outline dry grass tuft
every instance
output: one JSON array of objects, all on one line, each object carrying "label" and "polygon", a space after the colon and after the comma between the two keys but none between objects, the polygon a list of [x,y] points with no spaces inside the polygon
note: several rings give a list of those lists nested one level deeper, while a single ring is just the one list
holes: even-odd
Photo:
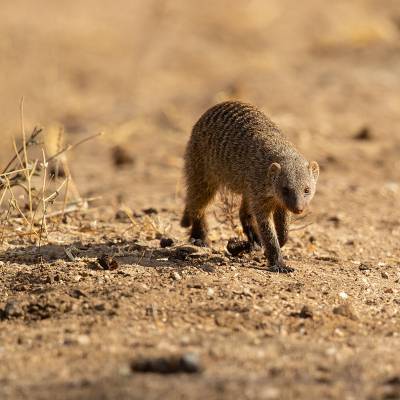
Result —
[{"label": "dry grass tuft", "polygon": [[224,187],[219,193],[219,200],[217,205],[218,209],[214,214],[217,221],[232,230],[235,234],[239,236],[244,236],[238,220],[238,216],[239,204],[240,202],[239,197]]},{"label": "dry grass tuft", "polygon": [[[24,121],[23,98],[20,107],[22,145],[18,148],[15,139],[13,140],[14,154],[0,174],[0,245],[4,244],[8,239],[24,238],[40,246],[43,242],[48,240],[49,232],[56,230],[58,225],[62,220],[65,214],[75,212],[88,207],[89,199],[82,199],[75,188],[74,197],[70,196],[69,189],[75,187],[67,161],[66,153],[84,143],[102,134],[101,133],[89,136],[74,144],[59,147],[55,153],[46,157],[46,151],[41,137],[43,132],[42,128],[34,127],[30,135],[26,135]],[[58,170],[60,161],[64,172],[62,180],[60,174],[49,173],[50,163],[56,163]],[[59,132],[58,144],[62,142],[62,132]],[[51,229],[47,226],[50,219]],[[60,197],[63,200],[57,201]]]}]

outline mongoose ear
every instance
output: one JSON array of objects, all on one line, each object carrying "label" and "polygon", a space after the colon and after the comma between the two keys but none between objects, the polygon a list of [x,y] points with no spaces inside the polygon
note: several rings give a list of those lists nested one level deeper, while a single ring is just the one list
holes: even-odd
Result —
[{"label": "mongoose ear", "polygon": [[315,181],[317,181],[317,180],[319,176],[319,166],[317,162],[315,161],[311,161],[309,165],[309,168],[312,174]]},{"label": "mongoose ear", "polygon": [[280,174],[281,168],[280,164],[273,162],[269,167],[268,172],[268,176],[270,180],[274,181],[278,176]]}]

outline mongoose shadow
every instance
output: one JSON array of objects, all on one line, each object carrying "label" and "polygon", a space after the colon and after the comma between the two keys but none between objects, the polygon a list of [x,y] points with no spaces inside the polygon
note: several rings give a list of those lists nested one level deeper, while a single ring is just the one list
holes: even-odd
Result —
[{"label": "mongoose shadow", "polygon": [[239,215],[243,231],[252,245],[258,244],[263,246],[270,270],[276,272],[293,272],[292,268],[284,263],[280,248],[287,243],[291,213],[300,214],[307,208],[315,193],[317,180],[319,175],[319,167],[316,161],[308,162],[283,135],[275,124],[254,106],[237,101],[228,101],[216,105],[204,113],[194,126],[185,152],[186,204],[181,223],[183,227],[191,227],[190,241],[202,245],[207,245],[207,225],[205,216],[206,208],[220,188],[224,187],[242,196]]},{"label": "mongoose shadow", "polygon": [[41,246],[31,245],[10,249],[5,251],[0,254],[0,261],[10,262],[14,264],[27,265],[35,267],[43,263],[53,263],[58,261],[73,262],[77,260],[83,259],[87,260],[87,268],[100,270],[104,269],[95,260],[105,255],[111,256],[119,265],[138,265],[149,268],[181,268],[186,266],[212,273],[205,267],[205,263],[212,265],[218,265],[220,261],[220,257],[207,252],[197,252],[198,248],[181,244],[172,247],[164,248],[156,247],[129,241],[122,240],[117,243],[109,241],[85,244],[79,241],[62,244],[45,244]]}]

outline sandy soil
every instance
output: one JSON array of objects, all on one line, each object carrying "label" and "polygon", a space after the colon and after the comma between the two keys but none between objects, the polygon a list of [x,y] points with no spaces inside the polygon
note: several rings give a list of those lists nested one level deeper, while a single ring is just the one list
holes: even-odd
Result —
[{"label": "sandy soil", "polygon": [[[63,125],[69,144],[101,130],[107,134],[69,153],[69,164],[82,197],[102,196],[90,209],[53,225],[47,242],[39,248],[27,239],[6,239],[0,251],[0,398],[5,399],[329,399],[400,399],[400,46],[400,9],[397,1],[360,0],[327,2],[312,0],[299,2],[271,0],[237,1],[146,1],[24,2],[19,0],[2,4],[0,12],[0,110],[1,165],[5,164],[12,153],[11,135],[19,132],[19,98],[25,96],[25,126],[43,125],[47,134]],[[318,161],[322,167],[317,194],[306,218],[296,221],[284,253],[295,274],[267,273],[261,252],[232,257],[225,251],[227,240],[239,233],[217,205],[210,210],[212,249],[198,249],[186,245],[186,233],[178,224],[183,205],[182,154],[192,125],[202,112],[217,101],[236,97],[256,104],[268,114],[307,157]],[[201,370],[192,374],[144,373],[132,370],[134,360],[185,355],[193,353]],[[112,157],[114,146],[122,146],[133,159],[133,164],[117,168]],[[114,257],[118,268],[105,271],[96,261],[103,253]],[[116,213],[125,206],[134,211],[133,222]],[[160,235],[174,239],[173,247],[160,248]],[[152,207],[158,212],[148,215],[142,210]]]}]

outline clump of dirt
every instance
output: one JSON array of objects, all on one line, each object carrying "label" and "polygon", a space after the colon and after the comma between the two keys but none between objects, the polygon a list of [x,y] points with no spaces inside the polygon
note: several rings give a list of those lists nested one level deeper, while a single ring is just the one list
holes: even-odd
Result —
[{"label": "clump of dirt", "polygon": [[114,270],[118,268],[119,266],[118,262],[112,256],[107,254],[102,254],[97,260],[98,264],[105,270]]},{"label": "clump of dirt", "polygon": [[250,242],[248,241],[240,240],[236,238],[232,238],[228,240],[227,248],[228,252],[233,256],[238,256],[244,253],[247,253],[251,251],[252,247]]}]

